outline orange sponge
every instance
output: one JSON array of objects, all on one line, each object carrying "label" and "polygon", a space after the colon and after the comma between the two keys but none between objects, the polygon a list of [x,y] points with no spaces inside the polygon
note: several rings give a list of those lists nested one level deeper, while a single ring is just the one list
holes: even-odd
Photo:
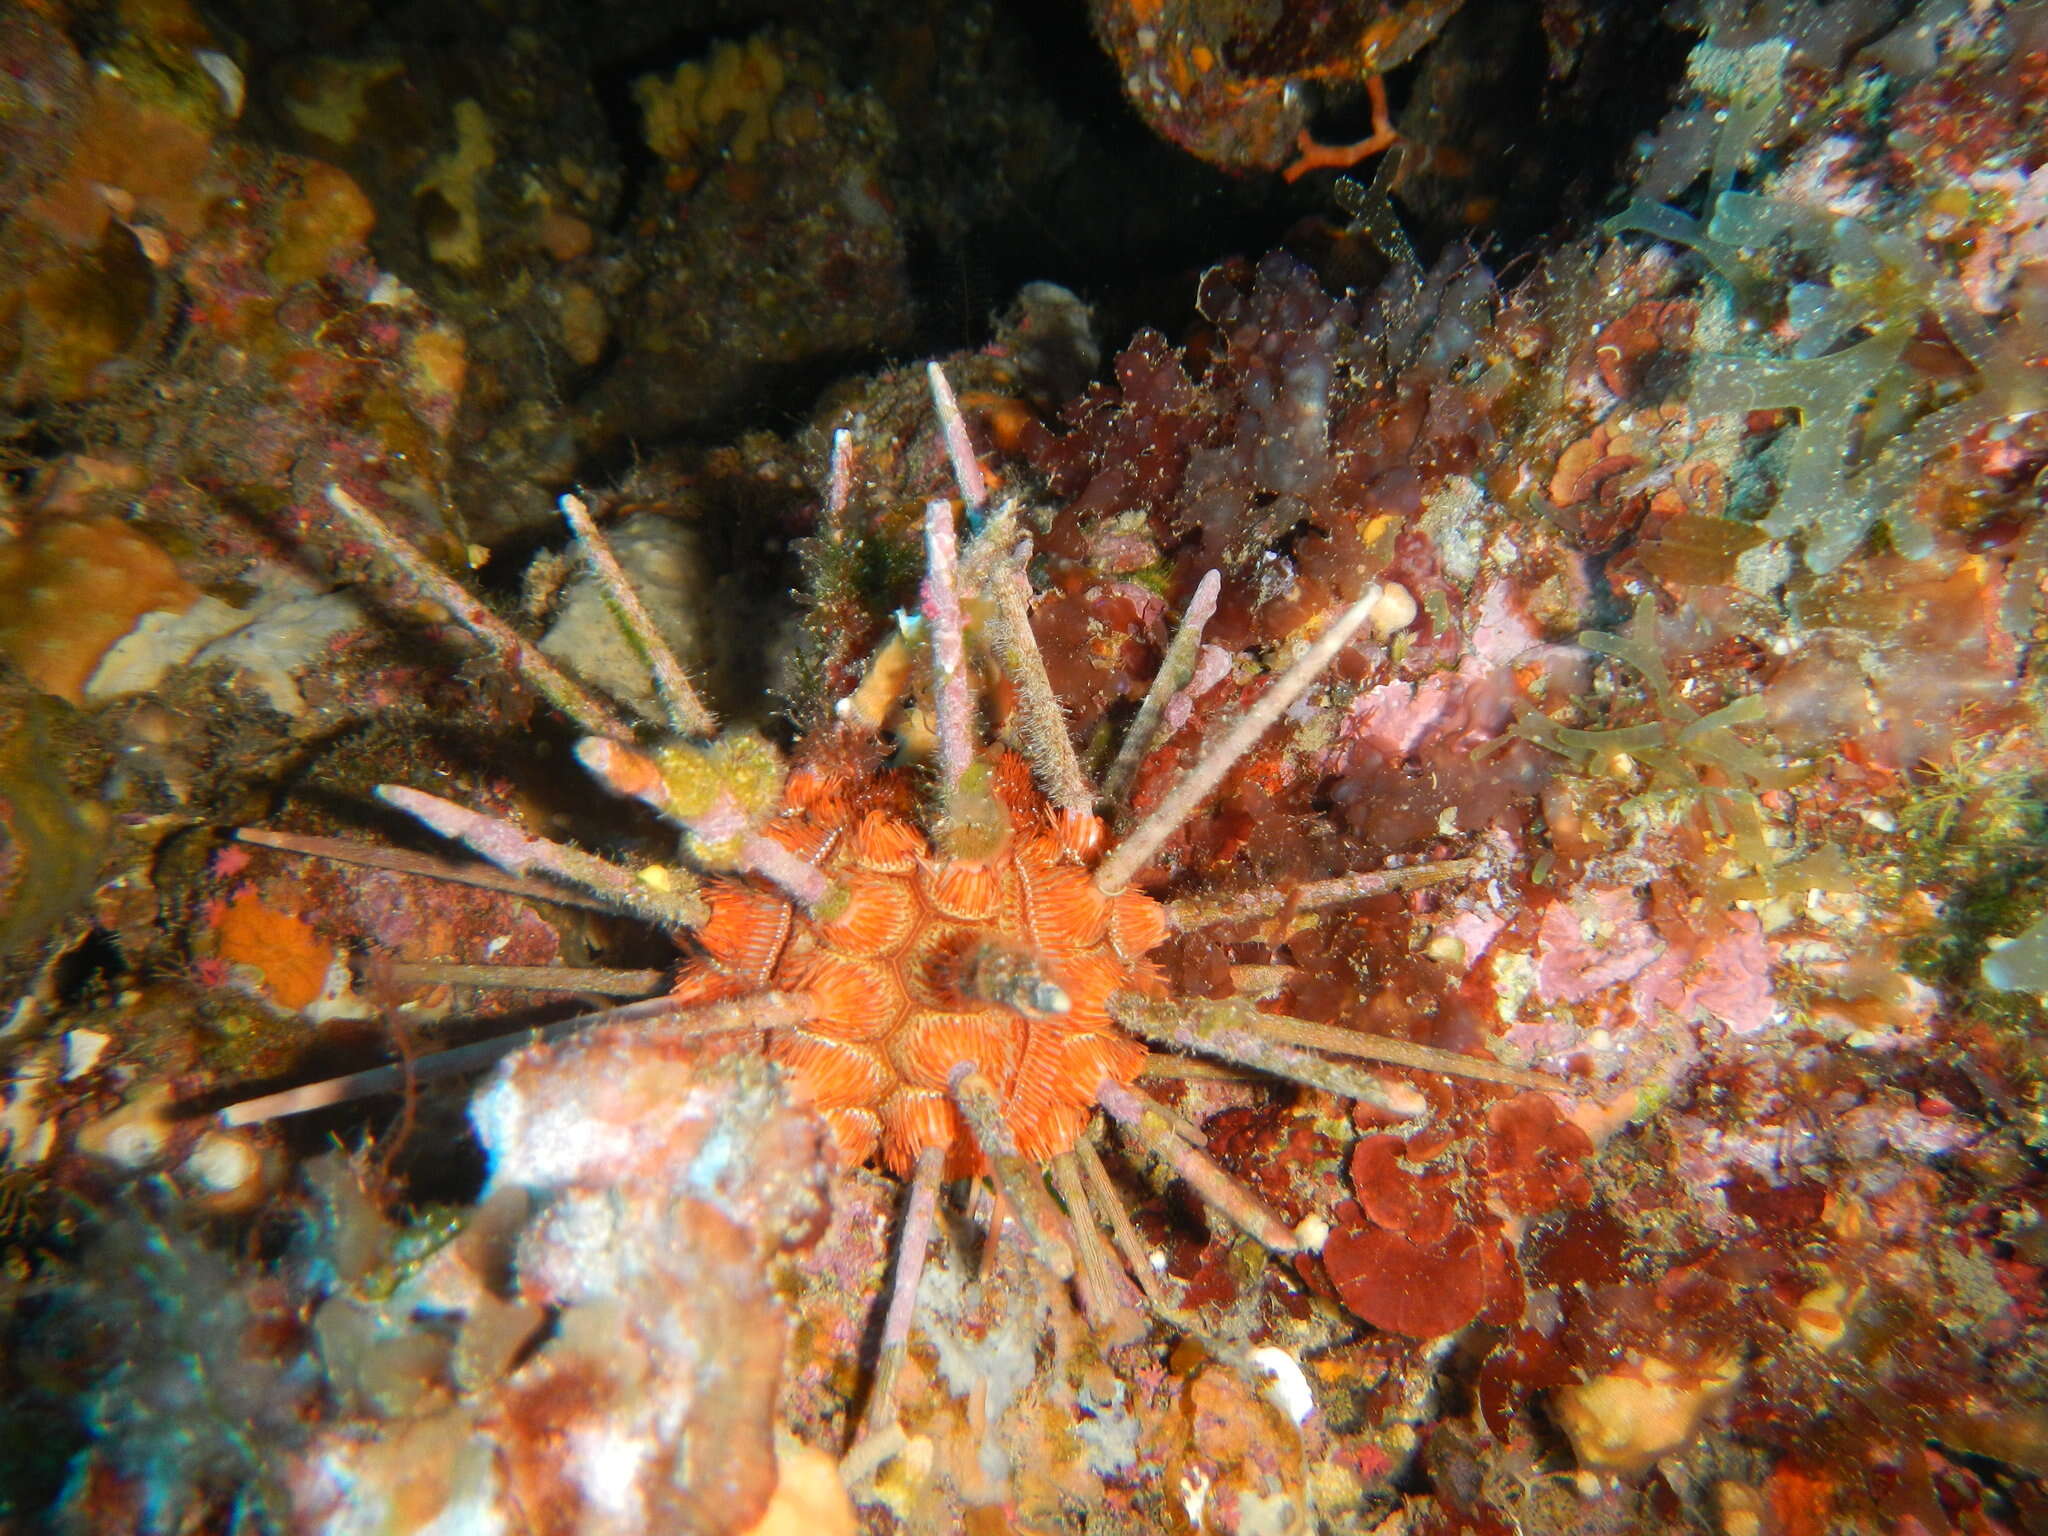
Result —
[{"label": "orange sponge", "polygon": [[200,592],[180,574],[169,556],[146,535],[115,517],[95,516],[49,520],[0,549],[0,649],[35,686],[77,705],[83,702],[85,685],[113,645],[132,630],[143,615],[155,610],[185,611]]},{"label": "orange sponge", "polygon": [[295,1011],[305,1008],[320,995],[336,953],[303,919],[265,906],[252,889],[244,888],[218,910],[214,925],[217,958],[230,964],[250,966],[262,972],[265,992],[282,1007]]}]

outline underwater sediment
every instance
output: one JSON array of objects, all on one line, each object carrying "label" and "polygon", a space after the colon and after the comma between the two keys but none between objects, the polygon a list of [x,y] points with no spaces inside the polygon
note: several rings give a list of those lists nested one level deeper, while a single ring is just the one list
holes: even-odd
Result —
[{"label": "underwater sediment", "polygon": [[0,1526],[78,1531],[2021,1532],[2048,1529],[2048,761],[2038,652],[2048,615],[2048,5],[1987,0],[1241,5],[1102,0],[1058,29],[992,5],[802,12],[342,12],[319,21],[169,0],[38,0],[0,16],[0,1362]]}]

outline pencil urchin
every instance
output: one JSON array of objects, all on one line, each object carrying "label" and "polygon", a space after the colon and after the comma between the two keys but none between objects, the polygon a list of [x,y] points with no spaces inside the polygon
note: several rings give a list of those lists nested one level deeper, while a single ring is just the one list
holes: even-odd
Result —
[{"label": "pencil urchin", "polygon": [[[1138,1086],[1168,1052],[1191,1051],[1415,1116],[1422,1101],[1337,1058],[1362,1057],[1529,1087],[1550,1081],[1493,1062],[1267,1014],[1245,1001],[1175,998],[1150,957],[1173,931],[1275,908],[1313,909],[1472,874],[1474,859],[1330,879],[1218,903],[1160,903],[1137,886],[1162,846],[1362,629],[1389,635],[1416,611],[1405,592],[1375,585],[1337,614],[1142,817],[1125,802],[1173,695],[1187,682],[1220,582],[1202,580],[1099,792],[1083,773],[1030,626],[1029,546],[1014,499],[989,499],[942,372],[930,376],[971,535],[960,545],[952,499],[927,503],[921,607],[875,655],[861,685],[786,756],[753,732],[722,732],[641,607],[581,502],[564,497],[563,509],[626,634],[648,663],[665,718],[637,727],[558,669],[337,486],[328,498],[345,520],[586,731],[576,756],[608,790],[643,801],[680,829],[687,866],[628,869],[418,790],[386,784],[379,796],[515,876],[562,881],[675,934],[686,954],[663,997],[595,1017],[660,1020],[663,1033],[757,1040],[829,1125],[843,1166],[876,1160],[908,1183],[880,1359],[855,1444],[884,1439],[942,1185],[987,1177],[1038,1261],[1075,1285],[1085,1316],[1104,1326],[1125,1309],[1112,1248],[1158,1310],[1168,1310],[1087,1130],[1098,1111],[1181,1176],[1208,1206],[1276,1253],[1310,1245],[1281,1215],[1201,1150],[1199,1137]],[[931,719],[929,764],[888,766],[879,737],[893,708],[914,693]],[[237,1120],[290,1112],[393,1083],[389,1069],[238,1105]],[[978,740],[973,672],[984,654],[1007,684],[1011,745]],[[828,513],[842,509],[854,467],[852,440],[836,438]],[[412,1076],[473,1064],[489,1047],[414,1060]],[[311,853],[342,850],[266,833],[262,839]]]}]

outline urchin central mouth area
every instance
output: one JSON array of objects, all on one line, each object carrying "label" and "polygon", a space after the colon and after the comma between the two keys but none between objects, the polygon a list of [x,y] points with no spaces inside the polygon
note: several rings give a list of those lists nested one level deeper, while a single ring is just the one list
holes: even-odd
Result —
[{"label": "urchin central mouth area", "polygon": [[681,972],[677,996],[705,1003],[767,989],[803,997],[810,1005],[810,1020],[771,1039],[769,1053],[791,1071],[830,1124],[847,1163],[863,1162],[878,1150],[890,1169],[907,1174],[927,1148],[939,1150],[959,1173],[977,1170],[981,1156],[951,1088],[957,1072],[972,1067],[987,1081],[1016,1152],[1039,1162],[1067,1152],[1086,1124],[1103,1081],[1131,1082],[1147,1056],[1109,1017],[1112,992],[1157,990],[1146,956],[1167,934],[1160,904],[1133,890],[1106,896],[1097,886],[1086,857],[1100,834],[1052,814],[1018,758],[999,752],[990,758],[1007,832],[980,858],[945,857],[897,807],[850,804],[837,785],[797,797],[763,832],[823,875],[828,893],[810,913],[754,880],[718,879],[703,887],[711,918],[696,931],[706,957]]}]

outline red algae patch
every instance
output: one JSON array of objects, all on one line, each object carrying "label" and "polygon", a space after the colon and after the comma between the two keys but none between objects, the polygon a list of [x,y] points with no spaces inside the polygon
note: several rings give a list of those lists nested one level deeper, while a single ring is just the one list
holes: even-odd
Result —
[{"label": "red algae patch", "polygon": [[1524,1295],[1522,1268],[1510,1240],[1517,1219],[1586,1205],[1593,1191],[1582,1165],[1593,1153],[1591,1141],[1543,1093],[1525,1092],[1479,1109],[1457,1111],[1450,1121],[1405,1139],[1391,1134],[1368,1135],[1354,1147],[1348,1170],[1356,1200],[1340,1203],[1321,1256],[1325,1271],[1347,1310],[1377,1328],[1417,1339],[1439,1338],[1481,1318],[1508,1324],[1521,1318]]},{"label": "red algae patch", "polygon": [[1385,1228],[1357,1225],[1334,1231],[1323,1250],[1324,1265],[1347,1307],[1374,1327],[1413,1338],[1428,1339],[1454,1332],[1477,1317],[1487,1302],[1486,1272],[1480,1261],[1478,1236],[1471,1227],[1454,1230],[1441,1244],[1423,1247]]},{"label": "red algae patch", "polygon": [[1427,1247],[1447,1241],[1457,1214],[1449,1173],[1409,1175],[1399,1165],[1405,1149],[1400,1139],[1386,1134],[1364,1138],[1355,1149],[1351,1162],[1351,1178],[1362,1208],[1371,1222]]},{"label": "red algae patch", "polygon": [[1564,1205],[1583,1205],[1591,1196],[1591,1185],[1580,1164],[1594,1152],[1586,1132],[1563,1117],[1547,1094],[1527,1092],[1488,1108],[1486,1158],[1490,1192],[1504,1207],[1518,1215],[1536,1214]]}]

